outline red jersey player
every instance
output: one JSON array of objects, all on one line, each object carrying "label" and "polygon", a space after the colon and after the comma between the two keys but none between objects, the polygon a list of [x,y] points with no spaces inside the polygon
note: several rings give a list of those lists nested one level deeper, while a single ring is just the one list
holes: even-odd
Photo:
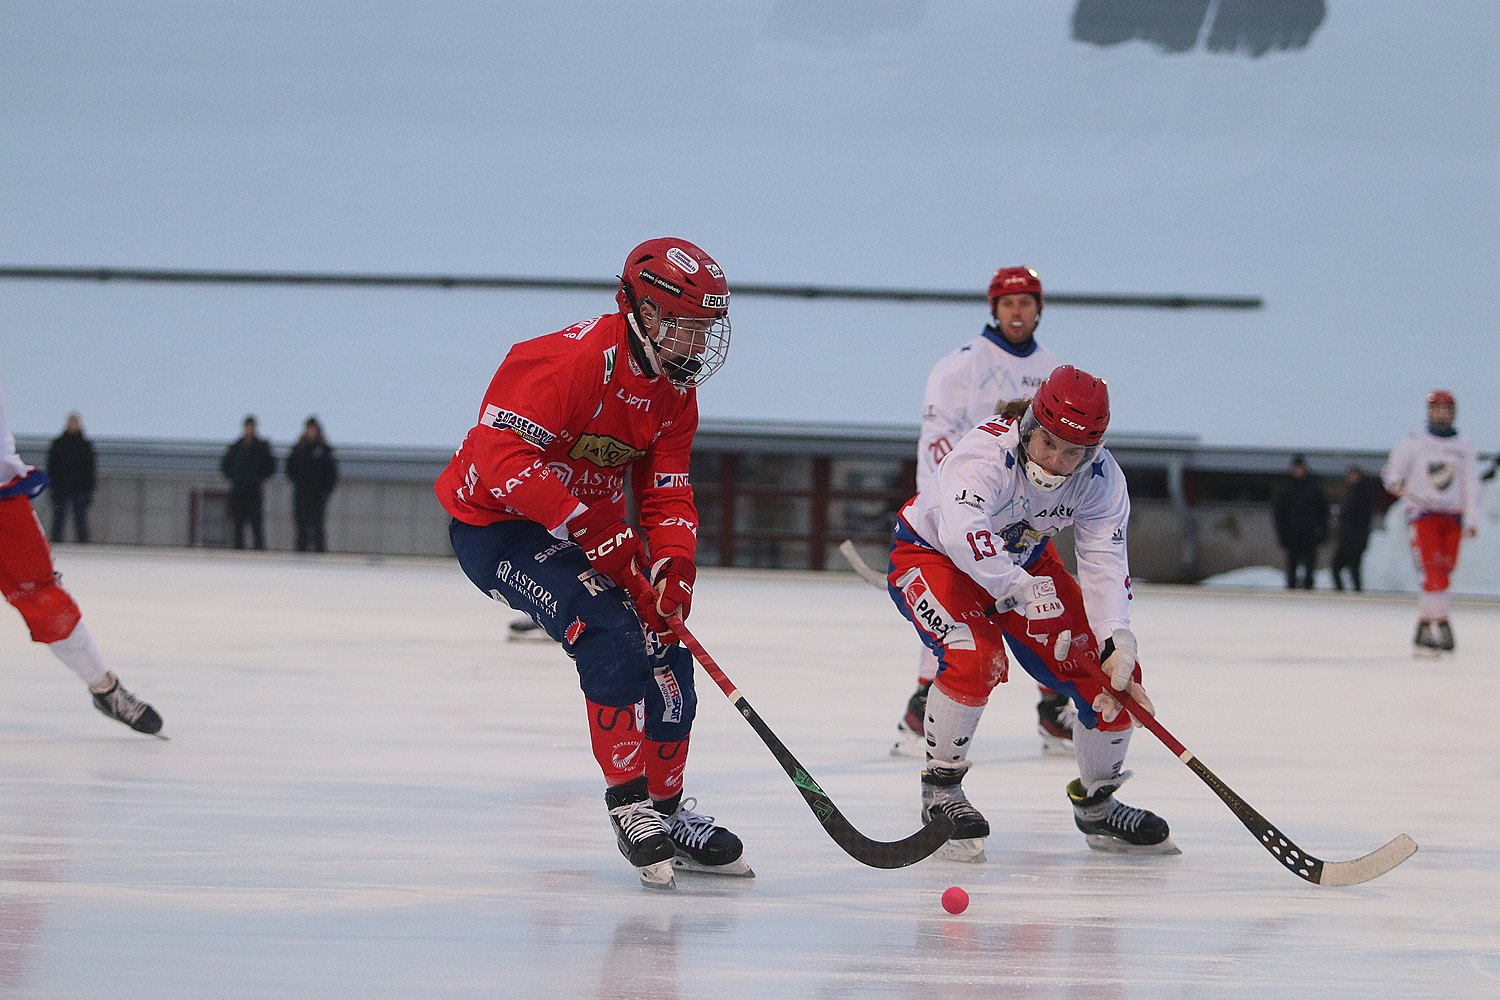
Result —
[{"label": "red jersey player", "polygon": [[48,487],[46,474],[20,460],[0,401],[0,586],[5,598],[23,616],[33,640],[43,644],[89,686],[95,706],[101,712],[144,734],[157,734],[164,723],[155,709],[122,687],[114,673],[108,671],[73,598],[60,584],[60,575],[54,570],[51,552],[30,500]]},{"label": "red jersey player", "polygon": [[[668,638],[664,618],[689,614],[693,593],[698,518],[689,477],[690,451],[698,420],[695,389],[724,363],[729,343],[728,288],[720,266],[701,249],[683,239],[663,238],[643,242],[628,255],[617,296],[619,310],[513,346],[494,375],[468,435],[434,485],[439,501],[452,516],[450,539],[463,571],[482,592],[530,615],[575,662],[586,704],[593,752],[606,780],[605,800],[622,852],[648,888],[672,888],[673,868],[748,876],[740,839],[684,800],[682,785],[696,698],[691,656]],[[655,602],[635,607],[622,584],[647,567]],[[626,520],[626,474],[639,509],[640,536]]]}]

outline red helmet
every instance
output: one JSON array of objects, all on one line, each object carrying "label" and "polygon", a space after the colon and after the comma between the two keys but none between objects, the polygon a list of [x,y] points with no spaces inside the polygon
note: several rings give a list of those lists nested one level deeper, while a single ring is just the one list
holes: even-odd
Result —
[{"label": "red helmet", "polygon": [[[678,238],[660,238],[646,241],[630,252],[621,275],[617,301],[623,313],[634,318],[635,333],[629,343],[643,365],[664,374],[678,386],[697,387],[727,360],[730,332],[728,315],[729,291],[721,267],[696,245]],[[648,301],[660,316],[654,331],[646,328],[639,308]]]},{"label": "red helmet", "polygon": [[1427,399],[1427,404],[1429,407],[1435,405],[1445,405],[1451,408],[1456,408],[1455,398],[1452,393],[1447,390],[1441,389],[1437,389],[1428,394]]},{"label": "red helmet", "polygon": [[990,311],[994,313],[996,300],[1005,295],[1021,293],[1029,293],[1035,296],[1039,314],[1043,304],[1043,294],[1042,285],[1036,271],[1028,266],[1019,266],[998,269],[991,280],[988,291]]},{"label": "red helmet", "polygon": [[1094,446],[1102,442],[1110,417],[1108,390],[1106,382],[1068,364],[1057,368],[1044,380],[1033,398],[1031,409],[1040,425],[1059,438],[1072,444]]},{"label": "red helmet", "polygon": [[690,242],[676,238],[657,238],[642,243],[629,253],[621,275],[621,287],[616,296],[622,312],[632,313],[642,299],[650,299],[665,317],[721,318],[728,315],[729,291],[721,268],[708,254]]}]

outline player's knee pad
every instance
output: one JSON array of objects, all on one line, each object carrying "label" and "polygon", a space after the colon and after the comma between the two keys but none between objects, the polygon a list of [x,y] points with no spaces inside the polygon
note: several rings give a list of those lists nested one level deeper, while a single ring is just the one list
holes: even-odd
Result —
[{"label": "player's knee pad", "polygon": [[7,599],[23,617],[27,624],[33,640],[40,643],[52,643],[64,639],[71,634],[81,617],[79,609],[69,594],[54,579],[39,586],[26,584],[19,591],[5,595]]},{"label": "player's knee pad", "polygon": [[651,665],[647,653],[645,637],[639,620],[632,609],[622,601],[594,601],[588,609],[587,615],[575,615],[566,647],[575,660],[582,692],[589,700],[602,705],[624,706],[650,696]]},{"label": "player's knee pad", "polygon": [[986,704],[995,686],[1005,678],[1006,661],[1003,648],[996,646],[973,650],[944,650],[940,657],[940,665],[937,677],[946,693],[962,703],[973,705]]},{"label": "player's knee pad", "polygon": [[645,700],[646,713],[645,732],[649,739],[665,743],[683,740],[689,733],[696,714],[697,698],[692,659],[687,650],[680,646],[672,646],[665,651],[652,671],[651,683],[647,685]]}]

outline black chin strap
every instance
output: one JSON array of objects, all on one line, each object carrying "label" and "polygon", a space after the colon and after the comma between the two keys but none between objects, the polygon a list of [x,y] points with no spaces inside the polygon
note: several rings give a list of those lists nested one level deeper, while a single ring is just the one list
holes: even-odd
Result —
[{"label": "black chin strap", "polygon": [[[621,288],[632,310],[627,323],[628,328],[627,341],[632,356],[643,372],[652,377],[660,373],[645,346],[644,322],[641,318],[638,303],[629,285],[622,280]],[[629,319],[633,319],[635,323],[630,323]]]}]

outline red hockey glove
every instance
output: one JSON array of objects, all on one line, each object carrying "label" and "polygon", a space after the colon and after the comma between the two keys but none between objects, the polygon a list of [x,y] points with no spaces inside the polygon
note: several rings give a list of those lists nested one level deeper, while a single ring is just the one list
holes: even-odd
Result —
[{"label": "red hockey glove", "polygon": [[631,571],[632,565],[643,552],[639,539],[626,521],[602,506],[587,509],[572,518],[568,525],[569,531],[593,567],[621,585]]},{"label": "red hockey glove", "polygon": [[690,612],[696,573],[694,562],[682,557],[668,557],[656,562],[652,569],[651,582],[657,593],[656,610],[663,619],[675,617],[685,621]]}]

